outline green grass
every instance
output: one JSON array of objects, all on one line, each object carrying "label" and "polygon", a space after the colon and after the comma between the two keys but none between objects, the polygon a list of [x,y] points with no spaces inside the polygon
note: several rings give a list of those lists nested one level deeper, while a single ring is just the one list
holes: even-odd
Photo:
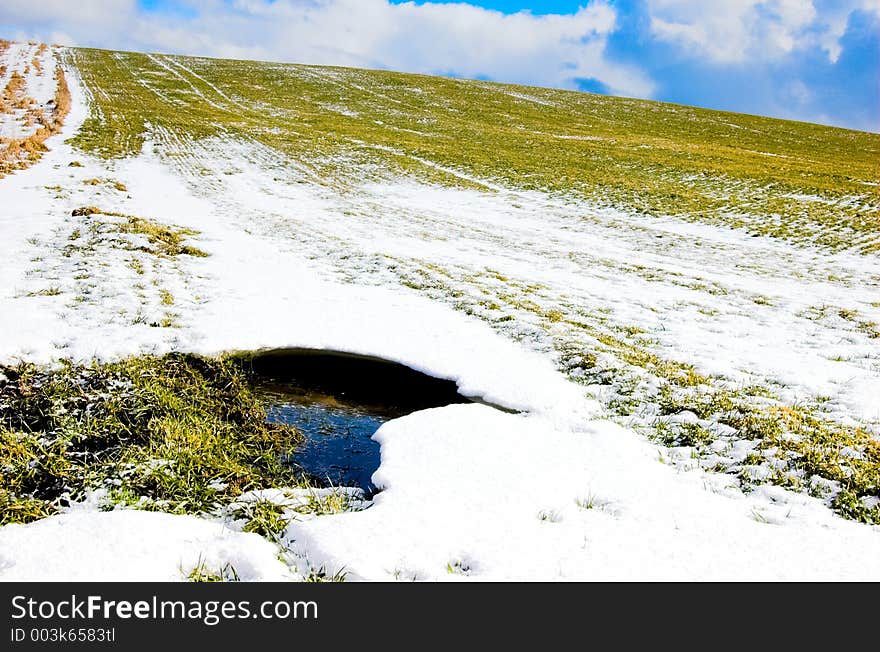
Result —
[{"label": "green grass", "polygon": [[198,257],[208,257],[207,253],[197,248],[184,243],[185,237],[199,234],[193,230],[161,224],[153,220],[140,217],[117,215],[127,220],[118,225],[118,230],[122,233],[145,236],[149,244],[144,250],[152,254],[162,256],[169,256],[186,255]]},{"label": "green grass", "polygon": [[124,504],[175,513],[209,513],[246,491],[274,486],[296,486],[299,481],[282,458],[301,438],[292,427],[266,424],[263,406],[250,391],[245,375],[234,362],[173,353],[163,357],[142,356],[111,363],[63,364],[53,370],[25,364],[0,369],[0,524],[30,521],[52,513],[69,502],[83,497],[87,489],[107,489],[110,505]]},{"label": "green grass", "polygon": [[541,522],[556,523],[561,522],[562,518],[558,512],[554,510],[540,510],[537,515],[538,520],[543,521]]},{"label": "green grass", "polygon": [[246,532],[254,532],[270,539],[278,539],[292,519],[286,516],[284,507],[265,500],[259,500],[252,503],[245,503],[239,510],[247,518],[247,522],[242,529]]},{"label": "green grass", "polygon": [[710,431],[698,424],[690,423],[684,423],[670,424],[666,422],[658,422],[655,428],[654,436],[662,443],[666,446],[687,446],[701,448],[713,442],[715,438]]},{"label": "green grass", "polygon": [[199,558],[197,565],[187,573],[183,573],[188,581],[200,583],[229,582],[240,582],[238,574],[234,567],[229,562],[214,570],[208,568],[204,560]]},{"label": "green grass", "polygon": [[335,490],[323,495],[319,495],[313,492],[308,495],[308,499],[305,504],[297,508],[298,512],[306,514],[321,515],[338,514],[352,509],[352,501],[351,497],[348,493]]},{"label": "green grass", "polygon": [[[182,255],[197,257],[206,257],[210,254],[185,242],[188,237],[199,235],[199,231],[182,227],[164,224],[151,219],[102,209],[96,206],[84,206],[73,210],[71,216],[89,218],[87,224],[93,233],[102,226],[107,230],[126,235],[141,236],[146,240],[146,245],[135,246],[130,242],[126,244],[128,249],[137,249],[156,256],[171,257]],[[80,237],[81,231],[77,227],[68,239],[75,240]],[[101,221],[102,216],[121,219]]]},{"label": "green grass", "polygon": [[[713,470],[737,474],[745,490],[756,482],[745,467],[763,464],[773,470],[767,481],[792,489],[811,493],[824,499],[823,484],[816,484],[815,479],[832,482],[838,488],[829,505],[843,516],[869,523],[880,524],[880,506],[868,508],[862,500],[880,495],[880,442],[862,427],[845,425],[823,417],[818,405],[786,405],[768,396],[764,388],[728,389],[713,383],[696,388],[681,388],[669,383],[662,386],[658,403],[662,415],[672,415],[687,411],[694,413],[698,418],[736,429],[736,438],[757,442],[754,451],[742,462],[718,462]],[[715,440],[714,436],[699,424],[669,424],[660,420],[651,435],[665,445],[703,447]]]},{"label": "green grass", "polygon": [[138,275],[143,275],[145,272],[145,270],[142,262],[136,258],[131,258],[127,263],[130,268]]},{"label": "green grass", "polygon": [[448,561],[446,568],[448,574],[461,575],[469,575],[472,569],[469,562],[459,559],[457,559]]},{"label": "green grass", "polygon": [[852,323],[857,330],[866,334],[873,339],[880,338],[880,328],[876,322],[863,319],[858,311],[849,309],[839,309],[837,312],[838,316]]},{"label": "green grass", "polygon": [[[480,184],[423,164],[420,159],[463,173],[517,188],[560,192],[650,215],[668,215],[745,229],[754,234],[864,253],[880,251],[880,187],[867,184],[880,180],[880,135],[827,127],[625,98],[388,72],[168,56],[157,57],[166,67],[181,62],[199,76],[177,67],[178,77],[145,54],[76,49],[67,53],[94,95],[93,112],[73,141],[84,150],[110,158],[136,155],[150,135],[160,138],[165,155],[176,157],[182,142],[220,135],[253,139],[279,152],[310,162],[327,183],[344,182],[352,164],[371,164],[444,184],[474,187]],[[510,93],[531,94],[543,104],[517,98]],[[350,116],[333,109],[342,106]]]},{"label": "green grass", "polygon": [[[865,428],[842,423],[824,414],[818,401],[789,405],[780,400],[768,386],[733,386],[726,379],[704,375],[689,364],[663,355],[641,329],[616,322],[600,308],[572,305],[548,308],[543,303],[560,304],[557,297],[543,295],[539,289],[501,276],[490,270],[467,277],[470,292],[466,297],[449,286],[463,286],[463,279],[452,271],[422,266],[418,274],[408,273],[403,282],[435,299],[450,302],[462,311],[482,316],[505,334],[516,339],[519,328],[553,333],[551,341],[559,368],[574,381],[587,386],[605,388],[601,400],[616,421],[639,430],[662,446],[692,446],[694,460],[708,468],[735,476],[744,492],[765,481],[814,495],[829,482],[838,490],[821,496],[838,514],[866,522],[880,523],[880,507],[867,508],[864,503],[880,493],[880,454],[875,440]],[[752,440],[759,444],[752,462],[771,470],[769,476],[752,476],[743,461],[730,458],[724,449],[736,440]],[[670,423],[664,418],[689,410],[706,423]],[[842,316],[867,334],[871,324],[851,310]],[[509,320],[494,320],[486,307],[494,304],[512,312]],[[734,433],[720,438],[712,425],[734,428]],[[824,308],[816,319],[839,309]],[[659,418],[639,416],[659,414]]]},{"label": "green grass", "polygon": [[596,495],[589,491],[585,496],[576,498],[575,501],[576,506],[584,511],[593,510],[613,512],[613,507],[611,502]]},{"label": "green grass", "polygon": [[32,292],[31,292],[26,295],[31,297],[38,296],[56,296],[61,294],[61,289],[56,286],[51,287]]},{"label": "green grass", "polygon": [[311,570],[308,576],[305,577],[304,581],[308,583],[341,583],[346,581],[346,576],[347,574],[343,568],[329,575],[324,566],[320,567],[320,568]]}]

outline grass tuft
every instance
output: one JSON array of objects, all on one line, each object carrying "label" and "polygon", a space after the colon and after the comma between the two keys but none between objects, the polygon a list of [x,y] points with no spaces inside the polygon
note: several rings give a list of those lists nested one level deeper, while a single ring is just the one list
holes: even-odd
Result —
[{"label": "grass tuft", "polygon": [[222,582],[236,582],[240,581],[238,574],[231,563],[227,563],[215,570],[209,569],[204,560],[200,557],[196,566],[185,575],[187,580],[191,582],[205,583]]},{"label": "grass tuft", "polygon": [[285,507],[266,500],[258,500],[251,503],[246,503],[239,508],[239,512],[243,514],[248,520],[242,529],[245,532],[253,532],[261,535],[271,540],[278,540],[292,519],[285,516]]},{"label": "grass tuft", "polygon": [[247,491],[273,486],[296,486],[298,480],[283,458],[302,436],[290,426],[266,424],[264,407],[250,390],[243,372],[231,361],[180,354],[142,356],[109,363],[76,365],[66,362],[53,370],[28,364],[0,368],[0,505],[0,523],[30,521],[54,512],[93,489],[106,490],[109,504],[123,504],[175,513],[208,513]]},{"label": "grass tuft", "polygon": [[125,216],[127,221],[118,226],[120,232],[129,234],[142,235],[147,238],[149,245],[145,250],[155,255],[166,256],[186,255],[206,258],[209,254],[195,247],[184,244],[185,236],[197,236],[198,232],[190,229],[168,226],[149,219],[131,216]]}]

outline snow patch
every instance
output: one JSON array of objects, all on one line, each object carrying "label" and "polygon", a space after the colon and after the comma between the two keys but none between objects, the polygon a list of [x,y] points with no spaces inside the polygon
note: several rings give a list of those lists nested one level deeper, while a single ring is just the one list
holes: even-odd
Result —
[{"label": "snow patch", "polygon": [[119,510],[108,512],[80,511],[49,517],[27,525],[7,525],[0,528],[0,581],[185,581],[192,570],[199,567],[210,573],[232,568],[241,581],[280,581],[294,578],[289,567],[277,559],[278,547],[257,535],[232,531],[222,524],[196,517],[130,510]]}]

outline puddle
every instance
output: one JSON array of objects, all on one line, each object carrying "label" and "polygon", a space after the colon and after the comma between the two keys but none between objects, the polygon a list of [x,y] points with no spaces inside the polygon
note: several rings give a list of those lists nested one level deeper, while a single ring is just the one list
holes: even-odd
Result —
[{"label": "puddle", "polygon": [[470,401],[458,393],[454,382],[431,377],[399,364],[365,356],[309,350],[282,350],[249,356],[249,363],[255,379],[255,391],[265,402],[269,421],[293,425],[305,435],[304,443],[289,453],[290,464],[322,485],[361,487],[368,495],[376,492],[370,479],[380,462],[379,444],[370,438],[384,422],[418,410]]}]

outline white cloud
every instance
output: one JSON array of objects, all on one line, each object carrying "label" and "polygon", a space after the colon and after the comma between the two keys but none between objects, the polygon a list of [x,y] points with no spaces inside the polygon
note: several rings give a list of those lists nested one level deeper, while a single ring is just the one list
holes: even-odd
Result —
[{"label": "white cloud", "polygon": [[830,62],[835,63],[841,54],[840,40],[845,32],[848,19],[852,11],[861,10],[880,13],[880,4],[875,0],[840,0],[821,2],[818,9],[813,0],[714,0],[708,3],[701,0],[647,0],[651,32],[657,38],[680,46],[692,54],[703,56],[716,63],[742,63],[750,61],[768,61],[778,59],[798,50],[818,48],[825,52]]},{"label": "white cloud", "polygon": [[19,25],[23,27],[45,24],[70,25],[82,28],[92,25],[103,27],[128,24],[136,18],[137,4],[136,0],[90,0],[86,2],[71,2],[67,0],[4,0],[0,9],[0,24]]},{"label": "white cloud", "polygon": [[187,0],[183,3],[198,13],[196,18],[140,12],[134,0],[102,0],[86,3],[73,3],[62,0],[3,0],[0,10],[0,25],[11,25],[33,37],[44,37],[53,32],[61,32],[78,44],[105,47],[388,69],[425,73],[451,73],[471,77],[485,76],[497,80],[574,89],[579,78],[597,79],[614,93],[649,98],[655,90],[652,82],[639,68],[614,62],[605,55],[606,40],[615,27],[616,11],[604,0],[595,0],[574,14],[538,16],[527,13],[507,15],[466,4],[391,4],[385,0],[245,0]]}]

